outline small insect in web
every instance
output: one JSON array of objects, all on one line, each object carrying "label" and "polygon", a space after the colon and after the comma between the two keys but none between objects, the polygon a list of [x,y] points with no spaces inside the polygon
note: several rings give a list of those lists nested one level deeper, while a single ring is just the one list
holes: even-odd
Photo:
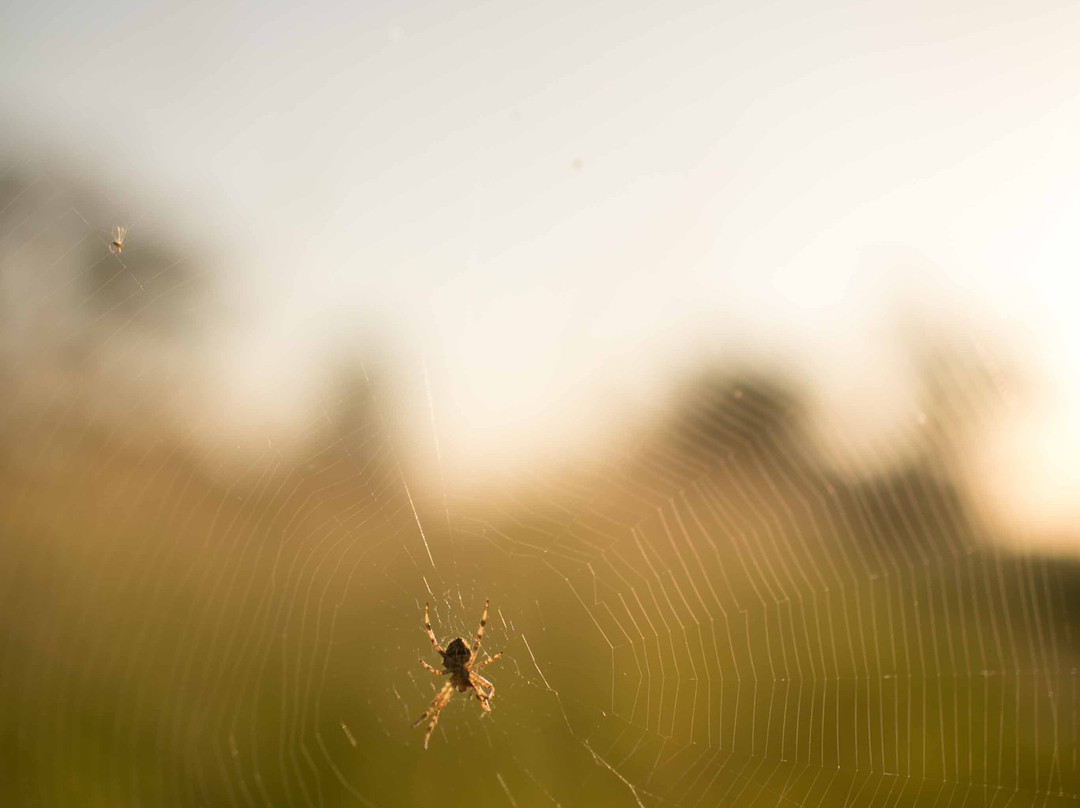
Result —
[{"label": "small insect in web", "polygon": [[472,690],[478,698],[485,713],[491,713],[490,701],[496,692],[493,684],[480,675],[477,671],[501,657],[501,651],[478,664],[474,664],[483,635],[490,602],[486,602],[471,651],[462,638],[458,637],[451,641],[445,651],[439,644],[432,630],[429,614],[429,605],[425,604],[425,629],[435,651],[442,657],[444,670],[439,671],[421,659],[422,666],[435,676],[449,676],[450,680],[440,689],[429,707],[412,726],[417,726],[430,716],[431,719],[424,738],[424,749],[428,748],[429,739],[438,722],[440,713],[449,702],[455,689],[463,693]]},{"label": "small insect in web", "polygon": [[110,251],[114,253],[121,253],[123,248],[125,239],[129,228],[126,226],[117,226],[114,231],[113,238],[110,244]]}]

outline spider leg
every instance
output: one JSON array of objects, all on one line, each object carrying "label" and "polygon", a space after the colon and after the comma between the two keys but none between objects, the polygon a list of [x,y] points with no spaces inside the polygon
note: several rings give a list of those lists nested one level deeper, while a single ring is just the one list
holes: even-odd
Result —
[{"label": "spider leg", "polygon": [[419,661],[423,667],[433,674],[439,676],[445,675],[446,671],[440,671],[436,669],[425,661],[421,659]]},{"label": "spider leg", "polygon": [[472,654],[475,655],[479,647],[483,636],[489,609],[489,601],[486,599],[484,609],[472,649]]},{"label": "spider leg", "polygon": [[429,605],[425,602],[425,628],[434,648],[441,656],[445,656],[445,653],[438,643],[431,626],[429,614]]},{"label": "spider leg", "polygon": [[471,667],[471,670],[475,671],[497,660],[502,656],[502,652],[500,651],[482,662]]},{"label": "spider leg", "polygon": [[489,704],[490,694],[485,692],[482,682],[487,682],[476,674],[470,671],[469,676],[469,683],[481,704],[483,710],[487,713],[491,713],[491,708]]},{"label": "spider leg", "polygon": [[416,727],[431,715],[431,720],[427,728],[424,740],[424,748],[427,749],[429,740],[433,730],[438,722],[441,711],[446,706],[453,694],[453,682],[447,682],[436,695],[429,707],[412,726]]},{"label": "spider leg", "polygon": [[489,701],[493,698],[495,691],[494,685],[488,680],[474,671],[472,675],[478,682],[489,689],[486,695],[486,699]]}]

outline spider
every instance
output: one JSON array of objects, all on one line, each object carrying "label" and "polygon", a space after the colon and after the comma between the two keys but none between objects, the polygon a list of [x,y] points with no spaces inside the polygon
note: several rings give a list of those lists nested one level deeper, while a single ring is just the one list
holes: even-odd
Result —
[{"label": "spider", "polygon": [[493,684],[480,675],[477,671],[501,657],[501,651],[478,664],[474,664],[484,631],[490,602],[485,601],[485,606],[471,651],[462,638],[458,637],[451,641],[446,649],[441,648],[432,630],[429,614],[429,604],[425,604],[425,628],[434,650],[442,656],[444,670],[440,671],[419,659],[424,668],[436,676],[448,675],[450,679],[438,692],[429,707],[412,726],[417,726],[430,716],[431,720],[427,728],[423,747],[427,749],[431,734],[438,722],[440,713],[448,703],[455,689],[463,693],[472,690],[476,695],[485,713],[492,712],[489,703],[495,692]]},{"label": "spider", "polygon": [[115,230],[115,234],[110,246],[110,251],[117,253],[122,252],[125,238],[129,228],[126,226],[117,226]]}]

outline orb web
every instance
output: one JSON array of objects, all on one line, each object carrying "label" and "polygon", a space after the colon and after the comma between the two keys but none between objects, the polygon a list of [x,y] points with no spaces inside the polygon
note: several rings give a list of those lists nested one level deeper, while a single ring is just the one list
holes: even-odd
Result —
[{"label": "orb web", "polygon": [[[465,493],[440,477],[436,412],[425,435],[406,435],[396,414],[402,389],[428,374],[427,359],[358,355],[290,444],[241,449],[178,406],[202,327],[202,282],[215,268],[130,236],[122,256],[112,253],[90,206],[47,181],[22,183],[7,173],[0,209],[5,396],[0,523],[4,540],[3,789],[13,804],[296,806],[434,804],[693,806],[732,805],[1073,805],[1077,799],[1074,565],[999,549],[972,518],[970,497],[942,445],[988,402],[971,355],[948,356],[929,383],[956,387],[905,434],[918,451],[888,443],[870,477],[826,456],[805,437],[805,403],[782,378],[716,370],[686,384],[669,413],[605,447],[569,453],[559,468]],[[488,716],[470,694],[454,694],[425,752],[416,720],[441,684],[417,660],[437,664],[422,625],[426,601],[439,642],[472,637],[487,599],[492,605],[481,654],[504,654],[484,671],[497,690]]]}]

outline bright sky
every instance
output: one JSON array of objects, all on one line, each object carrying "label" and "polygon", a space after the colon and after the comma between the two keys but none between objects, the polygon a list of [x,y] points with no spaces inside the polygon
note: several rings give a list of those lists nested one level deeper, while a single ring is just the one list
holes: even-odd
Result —
[{"label": "bright sky", "polygon": [[[860,411],[870,432],[911,416],[887,319],[912,304],[959,323],[1011,327],[1007,337],[1045,367],[1050,383],[1021,428],[988,443],[979,465],[1020,512],[1064,524],[1080,515],[1080,327],[1076,320],[1080,195],[1080,7],[1072,2],[759,2],[682,4],[626,2],[468,3],[68,3],[15,0],[0,29],[0,138],[41,145],[98,169],[107,188],[131,207],[117,213],[137,236],[140,222],[162,222],[228,247],[242,295],[258,318],[225,361],[232,380],[266,399],[327,341],[376,327],[415,347],[439,414],[443,452],[492,458],[594,428],[605,411],[597,396],[648,396],[692,343],[723,355],[773,351],[818,375],[823,396],[841,411]],[[896,269],[891,254],[919,257]]]}]

